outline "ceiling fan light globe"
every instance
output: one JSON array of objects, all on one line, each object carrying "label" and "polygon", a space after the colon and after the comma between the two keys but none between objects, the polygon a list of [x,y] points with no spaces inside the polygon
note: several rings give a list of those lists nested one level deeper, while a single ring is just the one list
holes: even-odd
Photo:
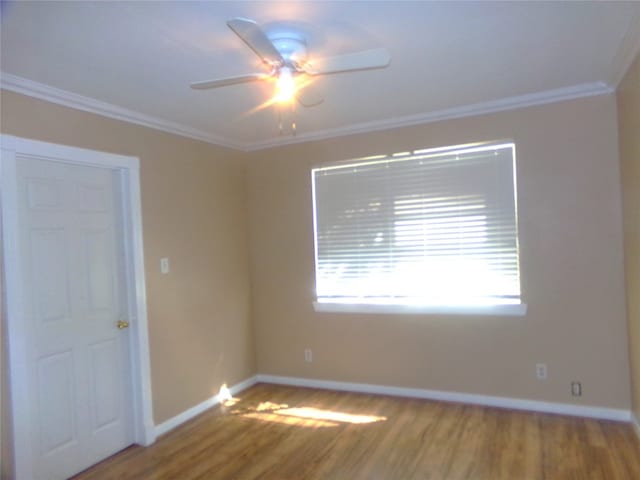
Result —
[{"label": "ceiling fan light globe", "polygon": [[290,103],[294,100],[296,93],[296,84],[291,69],[284,67],[280,70],[276,84],[276,94],[274,98],[277,103]]}]

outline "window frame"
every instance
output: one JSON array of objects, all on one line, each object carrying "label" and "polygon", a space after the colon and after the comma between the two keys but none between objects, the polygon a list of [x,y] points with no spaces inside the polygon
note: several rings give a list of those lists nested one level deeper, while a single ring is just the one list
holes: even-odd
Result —
[{"label": "window frame", "polygon": [[[515,140],[501,140],[423,149],[386,155],[378,155],[319,164],[311,167],[311,181],[313,220],[314,264],[314,293],[313,308],[316,312],[339,313],[396,314],[413,314],[503,316],[521,317],[526,315],[528,307],[524,300],[522,285],[522,258],[520,244],[520,229],[518,219],[518,203]],[[513,144],[513,193],[517,248],[520,296],[520,303],[458,304],[420,304],[405,302],[377,302],[365,299],[361,302],[355,301],[353,297],[349,299],[342,299],[318,298],[317,291],[318,269],[318,227],[316,185],[315,175],[317,170],[329,167],[344,166],[402,155],[420,155],[433,153],[454,152],[477,147],[497,147],[506,144]]]}]

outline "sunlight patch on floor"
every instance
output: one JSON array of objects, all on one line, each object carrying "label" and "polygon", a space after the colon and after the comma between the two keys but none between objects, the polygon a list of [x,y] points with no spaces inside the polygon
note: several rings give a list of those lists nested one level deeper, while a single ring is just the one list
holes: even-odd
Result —
[{"label": "sunlight patch on floor", "polygon": [[335,427],[339,425],[339,423],[322,420],[309,419],[292,416],[281,415],[278,413],[259,413],[256,412],[252,413],[248,413],[241,415],[245,418],[257,419],[262,421],[282,424],[294,426],[311,427]]},{"label": "sunlight patch on floor", "polygon": [[288,404],[280,404],[269,402],[262,402],[257,407],[241,410],[234,410],[231,413],[245,417],[265,421],[290,425],[313,427],[334,427],[343,424],[367,424],[385,421],[386,417],[381,416],[353,414],[320,409],[311,407],[295,407],[289,408]]},{"label": "sunlight patch on floor", "polygon": [[386,417],[367,415],[360,415],[338,412],[307,407],[303,407],[299,408],[292,408],[280,410],[276,413],[283,415],[319,420],[325,420],[342,423],[361,424],[373,423],[386,420]]}]

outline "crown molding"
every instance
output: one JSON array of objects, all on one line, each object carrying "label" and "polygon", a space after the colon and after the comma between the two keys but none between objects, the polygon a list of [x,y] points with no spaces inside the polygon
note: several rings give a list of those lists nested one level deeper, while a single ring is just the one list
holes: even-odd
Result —
[{"label": "crown molding", "polygon": [[253,142],[245,148],[249,151],[255,151],[269,148],[358,134],[392,129],[480,115],[558,102],[586,97],[611,94],[616,90],[603,82],[594,82],[574,86],[506,98],[420,114],[362,123],[297,135],[293,137],[272,139],[261,142]]},{"label": "crown molding", "polygon": [[177,123],[144,114],[105,102],[46,85],[21,77],[6,73],[0,71],[0,88],[71,108],[134,124],[221,146],[238,150],[245,150],[244,145],[219,136],[214,135]]},{"label": "crown molding", "polygon": [[631,19],[629,26],[624,34],[617,52],[614,58],[610,71],[613,72],[610,78],[609,84],[617,87],[622,80],[635,59],[640,53],[640,11]]},{"label": "crown molding", "polygon": [[492,113],[592,96],[610,94],[614,92],[614,88],[603,82],[596,82],[495,100],[419,114],[361,123],[284,137],[254,142],[242,142],[234,141],[173,122],[164,120],[46,85],[11,74],[0,73],[0,87],[4,89],[68,107],[174,134],[241,151],[250,152],[276,147],[351,135],[385,130]]}]

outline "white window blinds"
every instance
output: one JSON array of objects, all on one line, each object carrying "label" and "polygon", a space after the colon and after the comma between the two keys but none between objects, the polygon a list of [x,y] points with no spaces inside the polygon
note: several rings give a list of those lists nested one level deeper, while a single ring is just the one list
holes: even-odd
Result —
[{"label": "white window blinds", "polygon": [[508,143],[478,145],[419,151],[327,165],[312,170],[315,233],[316,291],[318,302],[420,305],[484,305],[521,304],[520,293],[515,181],[515,145]]}]

